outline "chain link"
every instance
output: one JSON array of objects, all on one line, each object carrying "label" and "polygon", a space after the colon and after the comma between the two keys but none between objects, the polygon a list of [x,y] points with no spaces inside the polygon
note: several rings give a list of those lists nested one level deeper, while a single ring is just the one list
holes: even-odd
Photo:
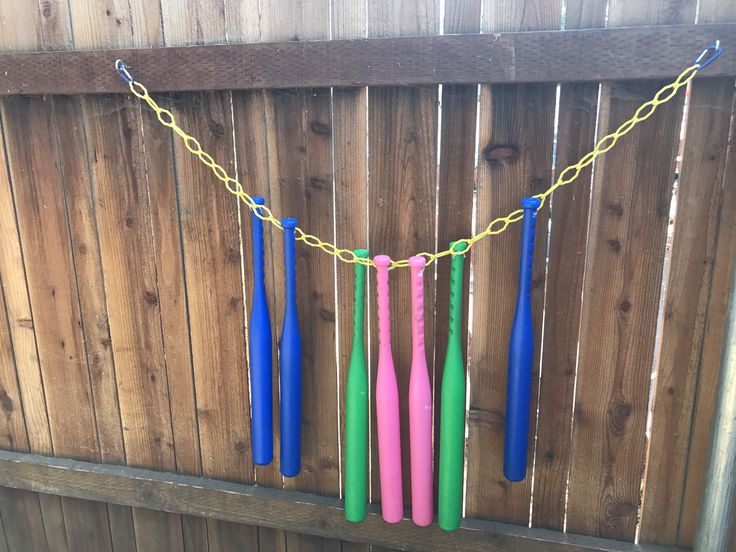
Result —
[{"label": "chain link", "polygon": [[[696,62],[681,73],[676,80],[660,89],[651,100],[641,105],[630,119],[619,126],[616,131],[605,136],[598,141],[593,150],[581,158],[576,164],[569,166],[561,172],[553,185],[545,191],[533,197],[541,199],[540,210],[544,205],[546,200],[554,191],[576,180],[582,170],[593,162],[596,158],[612,149],[619,139],[631,131],[636,125],[652,116],[657,107],[673,98],[680,88],[687,85],[704,65]],[[206,152],[202,148],[198,140],[179,127],[171,111],[161,107],[155,102],[144,85],[132,79],[127,83],[132,93],[147,104],[155,113],[160,123],[164,126],[170,128],[181,138],[186,149],[199,158],[202,163],[211,169],[215,176],[225,184],[227,190],[245,204],[257,217],[279,229],[283,230],[280,222],[266,205],[257,205],[249,194],[244,191],[240,182],[231,176]],[[523,217],[523,211],[518,209],[503,217],[497,218],[488,223],[483,231],[468,238],[459,239],[455,243],[464,244],[464,248],[457,250],[449,249],[432,253],[424,252],[417,254],[425,257],[428,265],[447,255],[464,255],[479,241],[488,236],[501,234],[512,224],[519,222]],[[352,250],[340,248],[336,245],[322,240],[318,237],[307,233],[297,227],[295,232],[297,241],[304,242],[307,246],[320,249],[346,263],[374,266],[372,259],[358,257]],[[390,269],[409,267],[408,259],[391,260]]]}]

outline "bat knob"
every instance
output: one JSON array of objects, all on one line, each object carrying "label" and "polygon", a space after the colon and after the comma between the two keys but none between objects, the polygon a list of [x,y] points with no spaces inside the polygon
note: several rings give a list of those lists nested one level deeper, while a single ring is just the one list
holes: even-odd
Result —
[{"label": "bat knob", "polygon": [[281,220],[281,224],[284,229],[287,229],[292,230],[296,228],[298,222],[296,218],[284,218]]},{"label": "bat knob", "polygon": [[391,260],[389,256],[385,255],[378,255],[374,257],[374,262],[377,268],[386,268],[390,266]]},{"label": "bat knob", "polygon": [[541,202],[540,198],[534,197],[526,197],[521,200],[521,205],[523,209],[532,209],[536,210],[540,208]]}]

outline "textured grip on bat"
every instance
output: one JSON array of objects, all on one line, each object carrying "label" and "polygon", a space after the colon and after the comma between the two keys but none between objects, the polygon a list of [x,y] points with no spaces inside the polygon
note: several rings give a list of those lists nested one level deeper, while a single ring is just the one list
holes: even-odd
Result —
[{"label": "textured grip on bat", "polygon": [[280,409],[281,433],[280,437],[281,451],[281,473],[287,477],[294,477],[299,473],[301,466],[300,462],[301,450],[301,370],[302,366],[301,343],[296,300],[296,273],[295,230],[298,220],[291,218],[281,220],[284,232],[285,295],[286,295],[284,319],[280,345]]},{"label": "textured grip on bat", "polygon": [[411,284],[412,348],[412,359],[409,388],[410,451],[412,504],[412,518],[415,524],[422,526],[431,525],[433,518],[433,488],[432,465],[433,458],[432,443],[432,394],[426,360],[424,328],[424,272],[426,260],[422,255],[409,258]]},{"label": "textured grip on bat", "polygon": [[[253,260],[253,293],[249,325],[249,360],[251,383],[251,414],[253,461],[259,465],[271,464],[273,457],[273,449],[272,346],[271,323],[266,294],[265,281],[264,254],[263,221],[253,212],[251,216]],[[263,205],[265,201],[263,197],[253,197],[255,205]]]},{"label": "textured grip on bat", "polygon": [[[345,466],[345,519],[354,522],[362,522],[366,515],[368,469],[367,465],[368,451],[368,379],[365,355],[364,334],[364,310],[367,266],[360,264],[355,264],[355,273],[353,327],[353,339],[346,386],[346,405],[345,438],[346,457]],[[354,251],[357,258],[368,258],[368,251],[361,248]]]},{"label": "textured grip on bat", "polygon": [[389,523],[397,523],[403,518],[403,502],[400,429],[398,385],[392,357],[391,344],[388,271],[391,259],[383,254],[373,258],[376,267],[379,338],[379,353],[376,386],[376,403],[380,484],[381,492],[382,514],[384,520]]},{"label": "textured grip on bat", "polygon": [[[440,417],[439,493],[438,502],[438,524],[443,530],[454,531],[460,527],[462,514],[464,456],[465,422],[465,371],[462,353],[461,330],[464,255],[454,255],[451,260],[448,342],[442,378]],[[454,248],[460,246],[450,245]]]},{"label": "textured grip on bat", "polygon": [[522,202],[523,218],[518,291],[516,307],[510,337],[508,368],[506,411],[506,423],[504,453],[504,476],[511,481],[522,481],[526,475],[531,394],[531,383],[534,349],[531,297],[536,216],[540,203],[538,198],[524,198]]}]

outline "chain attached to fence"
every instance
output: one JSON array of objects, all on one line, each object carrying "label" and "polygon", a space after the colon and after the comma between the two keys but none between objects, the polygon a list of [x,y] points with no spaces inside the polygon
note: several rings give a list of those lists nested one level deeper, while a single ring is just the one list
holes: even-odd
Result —
[{"label": "chain attached to fence", "polygon": [[[575,163],[562,171],[553,185],[545,191],[533,197],[541,199],[540,208],[555,190],[576,180],[582,170],[593,162],[596,158],[612,149],[620,138],[626,135],[639,123],[651,117],[657,108],[674,97],[680,88],[687,85],[699,71],[716,59],[722,51],[718,40],[705,49],[690,67],[686,69],[671,83],[661,88],[652,99],[641,105],[630,119],[622,124],[613,132],[600,139],[592,150]],[[144,85],[134,79],[128,70],[128,66],[121,60],[116,60],[115,69],[135,96],[145,101],[154,112],[162,125],[171,129],[181,138],[187,150],[199,158],[202,163],[211,169],[215,176],[224,183],[227,190],[245,204],[259,218],[282,230],[281,223],[266,205],[257,205],[238,180],[228,175],[224,168],[203,150],[198,140],[184,131],[177,123],[171,111],[161,107],[153,99]],[[428,265],[445,256],[465,254],[477,242],[488,236],[501,234],[513,223],[520,222],[524,212],[519,208],[505,216],[494,219],[480,232],[470,237],[456,240],[455,247],[433,253],[425,252],[416,255],[426,257]],[[298,226],[295,230],[297,240],[334,256],[343,262],[373,266],[372,259],[358,257],[351,249],[341,249],[336,245],[304,232]],[[391,260],[391,269],[409,267],[408,259]]]}]

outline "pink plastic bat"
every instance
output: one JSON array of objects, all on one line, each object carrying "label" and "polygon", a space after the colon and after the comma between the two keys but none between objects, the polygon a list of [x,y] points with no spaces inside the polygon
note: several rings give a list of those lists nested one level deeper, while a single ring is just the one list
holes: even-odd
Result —
[{"label": "pink plastic bat", "polygon": [[379,341],[379,349],[376,388],[376,403],[382,515],[384,520],[389,523],[397,523],[403,518],[403,502],[401,456],[399,404],[398,388],[391,350],[391,340],[388,271],[391,259],[385,255],[378,255],[374,259],[377,270],[377,290]]},{"label": "pink plastic bat", "polygon": [[409,389],[409,409],[410,431],[412,509],[412,518],[415,524],[422,526],[431,525],[433,518],[433,488],[432,465],[433,458],[432,443],[432,395],[426,360],[424,330],[424,301],[423,276],[426,260],[421,256],[414,256],[409,259],[411,275],[412,319],[412,359]]}]

